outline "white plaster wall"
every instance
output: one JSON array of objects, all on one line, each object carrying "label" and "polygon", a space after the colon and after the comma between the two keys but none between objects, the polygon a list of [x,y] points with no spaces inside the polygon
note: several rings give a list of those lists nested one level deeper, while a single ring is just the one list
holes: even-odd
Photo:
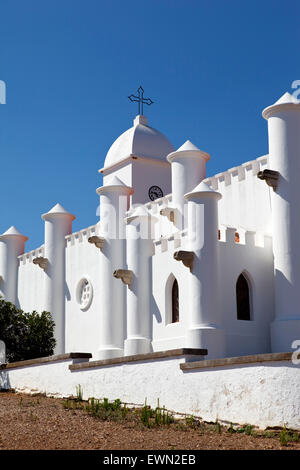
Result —
[{"label": "white plaster wall", "polygon": [[[177,261],[173,258],[173,254],[176,249],[184,249],[186,242],[181,239],[180,241],[171,239],[160,242],[156,246],[155,254],[152,258],[152,293],[150,305],[150,310],[152,317],[152,334],[153,340],[152,345],[154,351],[180,348],[185,347],[186,339],[186,331],[188,327],[189,313],[189,268],[185,267],[181,262]],[[177,279],[179,290],[179,323],[171,323],[172,313],[172,286],[175,278]]]},{"label": "white plaster wall", "polygon": [[[220,308],[223,326],[226,332],[227,356],[270,352],[269,325],[273,318],[274,304],[273,279],[273,260],[271,248],[253,247],[250,242],[245,245],[219,241],[220,273],[220,290],[215,294],[220,296]],[[172,195],[169,194],[159,200],[145,203],[148,211],[158,219],[155,227],[155,254],[152,259],[151,304],[151,334],[153,341],[152,346],[154,351],[173,348],[184,347],[190,307],[189,298],[189,269],[181,263],[173,259],[173,254],[176,249],[189,249],[188,242],[183,233],[174,236],[176,228],[167,216],[160,215],[160,210],[167,207],[172,207]],[[99,334],[103,283],[100,277],[100,250],[86,240],[95,233],[95,227],[90,227],[66,237],[66,281],[65,285],[66,303],[66,351],[79,350],[86,352],[95,352],[99,347]],[[253,161],[206,180],[214,189],[221,192],[223,196],[219,203],[219,223],[234,225],[242,236],[242,229],[257,230],[257,235],[270,231],[270,209],[269,188],[265,182],[258,179],[256,175],[259,170],[268,167],[268,157],[262,157]],[[139,201],[148,200],[148,188],[154,184],[160,185],[166,194],[170,191],[171,179],[170,167],[137,159],[103,178],[108,180],[114,173],[127,184],[135,186],[136,196]],[[25,310],[43,310],[44,298],[44,271],[32,263],[33,257],[44,255],[42,247],[19,257],[18,296],[20,307]],[[253,283],[252,306],[255,316],[251,322],[239,321],[236,318],[235,284],[238,276],[245,269]],[[76,288],[81,278],[87,278],[93,285],[93,301],[86,311],[81,310],[76,298]],[[180,323],[170,324],[167,317],[171,308],[171,280],[176,277],[179,282]]]},{"label": "white plaster wall", "polygon": [[6,382],[7,386],[23,392],[40,392],[59,397],[76,395],[76,385],[82,385],[84,400],[90,397],[101,398],[107,397],[111,400],[118,398],[125,402],[142,404],[146,401],[154,408],[159,397],[160,405],[177,412],[191,414],[207,421],[219,421],[227,423],[250,424],[262,428],[277,426],[286,426],[293,429],[300,429],[300,368],[287,361],[266,362],[222,367],[206,368],[183,372],[179,366],[185,360],[179,357],[140,362],[81,370],[71,372],[68,368],[71,360],[26,367],[0,372],[2,383]]},{"label": "white plaster wall", "polygon": [[41,312],[45,309],[44,305],[45,285],[45,275],[44,270],[37,265],[33,264],[32,260],[36,257],[40,256],[44,256],[44,248],[43,246],[37,249],[19,256],[18,282],[17,305],[20,308],[24,311],[30,312],[34,310]]},{"label": "white plaster wall", "polygon": [[116,176],[117,177],[124,183],[129,187],[132,187],[132,161],[125,163],[124,166],[120,165],[120,166],[110,171],[105,171],[105,175],[103,175],[103,186],[108,185],[110,180],[114,177]]},{"label": "white plaster wall", "polygon": [[[66,249],[66,307],[65,311],[66,319],[66,352],[76,351],[85,352],[93,352],[97,350],[99,346],[99,317],[101,313],[101,292],[102,288],[101,283],[99,263],[100,255],[100,250],[95,245],[87,242],[89,237],[95,235],[95,226],[91,227],[66,237],[67,248]],[[76,297],[76,289],[78,284],[83,277],[91,282],[93,289],[93,299],[88,309],[84,311],[82,311]]]},{"label": "white plaster wall", "polygon": [[[240,243],[234,243],[234,229],[229,240],[225,242],[219,241],[219,251],[220,263],[219,280],[220,290],[219,294],[222,323],[226,334],[226,357],[271,352],[270,337],[270,324],[274,316],[273,258],[271,240],[265,238],[265,246],[255,246],[254,234],[251,234],[247,243],[243,242],[241,233]],[[250,295],[251,321],[237,320],[236,291],[236,282],[241,272],[245,275],[250,286]]]},{"label": "white plaster wall", "polygon": [[166,162],[163,163],[155,161],[145,160],[139,158],[132,164],[132,185],[134,189],[134,193],[132,197],[132,204],[143,204],[150,201],[148,193],[150,186],[159,186],[162,190],[164,196],[171,192],[171,165]]},{"label": "white plaster wall", "polygon": [[[274,287],[272,242],[268,236],[263,239],[254,233],[240,232],[240,243],[235,243],[234,239],[235,229],[222,229],[222,238],[218,243],[219,269],[219,288],[212,286],[219,301],[221,326],[225,331],[226,357],[263,353],[271,352],[270,337],[270,325],[274,317]],[[188,327],[190,311],[190,283],[191,275],[189,269],[173,258],[174,251],[181,249],[189,249],[189,239],[183,231],[178,239],[172,236],[155,240],[155,253],[152,259],[152,289],[151,304],[153,351],[182,347],[186,346],[186,331]],[[249,282],[250,287],[251,321],[237,320],[236,289],[236,281],[241,273],[245,274]],[[180,319],[179,323],[168,324],[168,315],[171,311],[171,288],[174,278],[178,280],[179,290],[179,303]]]},{"label": "white plaster wall", "polygon": [[148,202],[145,206],[146,208],[155,219],[155,223],[154,230],[156,240],[160,240],[162,236],[163,237],[168,237],[174,233],[178,231],[178,230],[174,223],[170,219],[167,215],[161,215],[160,212],[161,210],[168,209],[172,210],[173,206],[172,205],[172,196],[173,195],[169,194],[152,202]]},{"label": "white plaster wall", "polygon": [[222,194],[222,198],[219,202],[219,226],[220,224],[236,227],[242,227],[246,230],[253,230],[271,234],[271,212],[270,191],[272,190],[264,181],[257,178],[257,173],[269,167],[268,160],[268,156],[265,156],[218,174],[204,181],[214,189]]}]

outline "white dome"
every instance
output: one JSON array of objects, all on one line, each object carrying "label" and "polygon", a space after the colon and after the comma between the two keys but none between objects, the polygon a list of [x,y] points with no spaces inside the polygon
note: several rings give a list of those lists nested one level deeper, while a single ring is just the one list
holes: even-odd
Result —
[{"label": "white dome", "polygon": [[134,126],[126,131],[117,138],[108,151],[104,164],[104,168],[110,167],[130,155],[152,158],[164,161],[169,153],[174,151],[174,148],[167,138],[161,133],[155,129],[147,125],[147,120],[145,116],[137,116],[134,121]]}]

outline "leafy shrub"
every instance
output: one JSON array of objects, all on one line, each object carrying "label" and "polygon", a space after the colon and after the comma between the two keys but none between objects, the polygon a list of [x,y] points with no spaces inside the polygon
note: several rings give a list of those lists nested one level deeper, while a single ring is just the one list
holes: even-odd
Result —
[{"label": "leafy shrub", "polygon": [[6,346],[6,356],[8,362],[20,361],[35,358],[52,355],[55,347],[54,330],[54,322],[49,312],[43,311],[40,315],[35,311],[30,313],[26,313],[19,309],[13,304],[0,298],[0,339],[4,341]]}]

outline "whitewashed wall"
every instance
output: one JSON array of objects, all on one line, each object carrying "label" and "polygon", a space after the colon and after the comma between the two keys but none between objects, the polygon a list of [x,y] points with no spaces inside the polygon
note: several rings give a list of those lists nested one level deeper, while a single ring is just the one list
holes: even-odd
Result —
[{"label": "whitewashed wall", "polygon": [[45,285],[45,272],[37,265],[33,264],[33,259],[36,257],[44,256],[44,246],[41,247],[26,253],[18,257],[19,261],[18,278],[17,306],[23,310],[29,312],[35,310],[39,312],[43,311],[45,307],[44,305]]},{"label": "whitewashed wall", "polygon": [[125,165],[120,164],[110,170],[101,170],[101,171],[103,175],[103,185],[108,185],[110,180],[115,176],[117,177],[125,184],[129,187],[132,187],[132,163],[128,163]]},{"label": "whitewashed wall", "polygon": [[271,204],[270,191],[274,190],[268,186],[266,182],[257,178],[258,171],[262,171],[268,167],[268,157],[267,155],[243,164],[204,180],[208,184],[215,190],[222,194],[222,198],[219,202],[219,224],[249,230],[258,231],[271,234]]},{"label": "whitewashed wall", "polygon": [[29,393],[38,392],[57,397],[65,397],[76,394],[76,385],[82,385],[84,400],[90,397],[101,398],[107,397],[111,400],[119,398],[123,401],[142,405],[146,400],[154,408],[159,397],[160,405],[176,412],[191,414],[210,422],[220,421],[225,423],[250,424],[262,428],[280,426],[300,430],[300,368],[294,365],[288,360],[223,366],[198,369],[191,371],[181,371],[180,366],[184,361],[183,356],[130,363],[72,371],[68,368],[73,360],[68,360],[24,367],[0,372],[2,386],[14,388],[18,391]]},{"label": "whitewashed wall", "polygon": [[[101,303],[102,281],[100,277],[100,250],[95,245],[87,242],[89,237],[95,235],[96,226],[92,226],[66,237],[66,332],[66,352],[77,350],[84,352],[95,352],[99,346],[99,331],[100,325],[99,319],[101,312]],[[81,310],[76,294],[77,287],[81,279],[86,279],[90,281],[93,289],[92,300],[88,309]]]},{"label": "whitewashed wall", "polygon": [[[182,233],[180,238],[176,239],[172,236],[156,240],[155,245],[155,253],[152,259],[152,272],[153,276],[152,287],[151,308],[153,331],[152,329],[153,339],[152,345],[154,351],[184,347],[186,344],[186,332],[188,327],[189,315],[189,301],[190,297],[189,286],[189,268],[185,267],[182,263],[177,261],[173,258],[173,254],[176,249],[186,249],[187,245],[186,234]],[[172,285],[176,277],[179,289],[179,323],[171,323],[172,317]]]},{"label": "whitewashed wall", "polygon": [[[263,241],[264,245],[260,247],[255,233],[240,233],[240,244],[234,241],[235,230],[228,229],[223,232],[224,241],[220,240],[219,245],[220,264],[219,269],[219,281],[220,289],[219,296],[222,324],[226,334],[226,357],[271,352],[270,338],[270,324],[274,316],[274,285],[272,244],[270,237],[265,237]],[[236,290],[236,283],[241,272],[247,279],[250,292],[250,321],[237,319]]]},{"label": "whitewashed wall", "polygon": [[[257,172],[268,167],[268,157],[264,156],[205,180],[214,189],[222,193],[222,198],[219,202],[219,225],[222,239],[218,243],[219,273],[218,286],[204,286],[204,288],[215,289],[219,300],[223,328],[226,336],[226,356],[269,352],[271,348],[270,343],[270,324],[274,316],[273,258],[271,242],[264,235],[270,232],[271,209],[270,204],[270,189],[265,182],[257,179]],[[181,249],[190,250],[186,231],[176,233],[177,228],[167,215],[160,215],[161,210],[172,208],[172,195],[168,194],[162,198],[145,204],[146,209],[156,218],[154,247],[151,268],[150,303],[152,348],[155,351],[186,346],[186,334],[189,320],[190,304],[189,286],[191,275],[188,268],[173,258],[174,251]],[[88,237],[97,234],[98,225],[87,228],[66,237],[65,328],[66,352],[77,350],[94,353],[99,349],[100,331],[101,301],[105,284],[100,276],[100,250],[88,242]],[[44,309],[45,285],[45,272],[31,261],[37,256],[44,256],[44,246],[19,257],[18,288],[18,301],[21,308],[28,311]],[[168,191],[171,183],[170,167],[161,162],[151,164],[146,161],[133,160],[133,162],[104,175],[105,182],[115,173],[129,185],[135,184],[137,200],[144,201],[149,179]],[[236,319],[236,300],[235,287],[238,276],[242,271],[248,278],[251,288],[251,307],[253,314],[251,321],[241,321]],[[87,309],[81,310],[77,297],[76,290],[81,279],[86,279],[91,282],[93,293],[91,304]],[[179,323],[171,324],[171,284],[176,277],[179,285],[179,299],[180,319]],[[234,242],[235,227],[240,235],[240,244]],[[112,282],[122,282],[111,277]]]}]

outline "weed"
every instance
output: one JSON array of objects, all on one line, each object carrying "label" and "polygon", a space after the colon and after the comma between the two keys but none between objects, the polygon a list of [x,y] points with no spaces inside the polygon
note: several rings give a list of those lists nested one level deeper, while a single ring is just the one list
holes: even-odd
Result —
[{"label": "weed", "polygon": [[121,408],[121,400],[119,399],[115,399],[111,406],[112,406],[112,408],[114,411],[122,409]]},{"label": "weed", "polygon": [[193,415],[189,416],[188,415],[185,419],[186,425],[189,427],[195,428],[196,424],[196,421]]},{"label": "weed", "polygon": [[283,446],[287,446],[289,442],[295,442],[299,441],[299,433],[295,432],[293,432],[293,433],[287,430],[285,426],[284,427],[280,432],[280,444]]},{"label": "weed", "polygon": [[262,437],[269,438],[274,438],[276,434],[272,431],[267,431],[263,432],[260,436]]},{"label": "weed", "polygon": [[104,398],[103,401],[103,408],[106,410],[108,410],[110,407],[108,398]]},{"label": "weed", "polygon": [[231,434],[233,434],[235,431],[233,427],[232,423],[231,421],[230,426],[228,429],[228,432]]},{"label": "weed", "polygon": [[245,434],[248,435],[252,435],[254,426],[252,425],[246,425],[245,428]]},{"label": "weed", "polygon": [[76,398],[78,402],[82,402],[83,398],[83,391],[81,386],[80,383],[77,387],[76,385]]},{"label": "weed", "polygon": [[78,406],[93,416],[103,420],[107,420],[109,419],[115,421],[125,420],[128,412],[127,406],[122,407],[122,403],[120,399],[116,399],[112,402],[109,402],[108,398],[104,398],[102,401],[91,396],[85,406],[79,403]]},{"label": "weed", "polygon": [[145,403],[141,411],[141,420],[143,424],[147,427],[149,427],[151,426],[150,419],[151,417],[152,419],[153,411],[150,406],[147,405],[147,399],[145,399]]},{"label": "weed", "polygon": [[63,403],[63,407],[66,409],[70,409],[72,405],[70,400],[68,399],[66,400],[64,400]]},{"label": "weed", "polygon": [[125,404],[122,408],[121,406],[121,415],[123,419],[126,419],[128,412],[129,411]]},{"label": "weed", "polygon": [[219,434],[221,434],[221,426],[219,422],[217,420],[216,425],[216,432]]},{"label": "weed", "polygon": [[158,426],[162,424],[162,416],[161,409],[159,405],[159,400],[158,398],[158,403],[154,413],[155,421],[155,425]]},{"label": "weed", "polygon": [[252,425],[244,425],[243,427],[236,429],[236,432],[239,433],[245,433],[247,435],[253,435],[253,430],[254,426]]},{"label": "weed", "polygon": [[280,443],[282,446],[286,446],[288,444],[289,440],[288,431],[287,432],[286,427],[285,427],[281,430],[280,435]]}]

